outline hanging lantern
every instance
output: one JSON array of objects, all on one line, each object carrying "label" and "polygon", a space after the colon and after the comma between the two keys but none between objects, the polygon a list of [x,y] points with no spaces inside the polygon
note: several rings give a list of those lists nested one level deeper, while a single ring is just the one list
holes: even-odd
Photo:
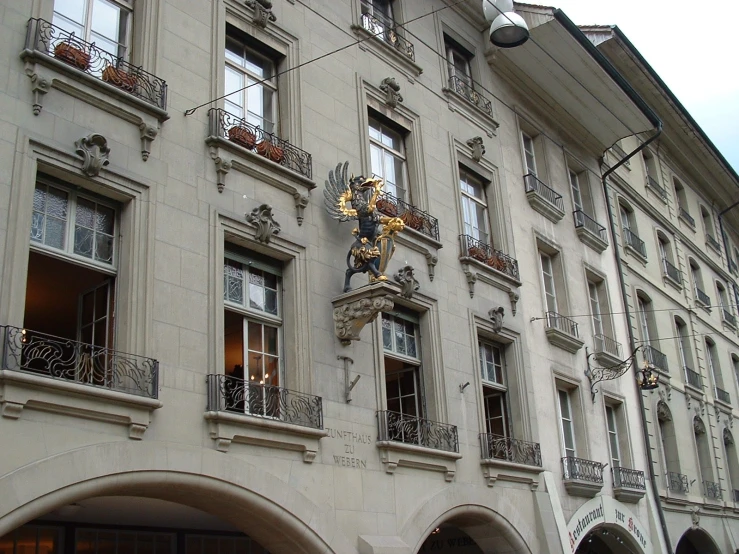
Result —
[{"label": "hanging lantern", "polygon": [[639,371],[636,372],[638,385],[641,390],[652,390],[658,387],[659,383],[659,377],[655,370],[655,368],[645,360],[643,368]]}]

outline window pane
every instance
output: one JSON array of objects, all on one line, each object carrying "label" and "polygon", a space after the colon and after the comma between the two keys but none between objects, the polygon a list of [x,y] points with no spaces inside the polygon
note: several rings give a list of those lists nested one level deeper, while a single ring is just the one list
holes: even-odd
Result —
[{"label": "window pane", "polygon": [[16,554],[36,554],[37,527],[33,526],[24,526],[16,530]]},{"label": "window pane", "polygon": [[65,247],[66,222],[65,221],[54,218],[47,217],[43,243],[51,247],[62,249]]},{"label": "window pane", "polygon": [[244,67],[248,71],[261,79],[270,77],[273,73],[272,68],[272,63],[254,54],[254,53],[246,49],[244,57]]},{"label": "window pane", "polygon": [[395,320],[394,323],[394,331],[395,335],[396,351],[400,354],[406,354],[405,339],[404,327],[401,321]]},{"label": "window pane", "polygon": [[240,264],[237,263],[230,260],[226,260],[224,266],[224,299],[240,304],[243,304],[244,300],[243,295],[243,286],[244,274]]},{"label": "window pane", "polygon": [[570,418],[569,399],[567,392],[560,390],[559,393],[560,408],[562,417],[568,419]]},{"label": "window pane", "polygon": [[94,234],[92,230],[82,227],[76,227],[75,230],[74,253],[85,257],[92,258],[93,256],[93,236]]},{"label": "window pane", "polygon": [[[92,8],[92,13],[91,30],[102,37],[109,39],[113,44],[117,43],[119,36],[120,12],[120,7],[104,0],[94,0]],[[110,51],[115,54],[115,49]]]},{"label": "window pane", "polygon": [[112,263],[113,259],[113,237],[100,234],[96,235],[95,254],[95,259],[102,262],[108,263]]},{"label": "window pane", "polygon": [[257,270],[249,270],[249,289],[250,307],[263,311],[265,309],[264,286],[264,279],[261,271]]},{"label": "window pane", "polygon": [[226,66],[225,73],[225,82],[224,89],[226,94],[228,94],[227,101],[232,103],[241,108],[243,108],[243,93],[234,91],[240,91],[244,86],[244,76],[230,67]]},{"label": "window pane", "polygon": [[262,333],[262,326],[263,325],[249,321],[248,324],[248,350],[258,352],[263,352]]},{"label": "window pane", "polygon": [[387,350],[393,351],[393,344],[392,340],[393,336],[392,331],[392,322],[388,317],[383,314],[382,321],[383,347],[386,351]]},{"label": "window pane", "polygon": [[85,0],[54,0],[54,12],[62,15],[72,21],[81,24],[85,18]]},{"label": "window pane", "polygon": [[269,326],[264,326],[264,351],[267,353],[276,355],[278,352],[278,328]]}]

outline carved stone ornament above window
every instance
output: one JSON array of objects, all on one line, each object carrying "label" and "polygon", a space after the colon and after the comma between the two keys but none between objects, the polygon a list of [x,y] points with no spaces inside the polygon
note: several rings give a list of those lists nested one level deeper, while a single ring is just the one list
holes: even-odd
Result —
[{"label": "carved stone ornament above window", "polygon": [[269,0],[245,0],[245,5],[253,9],[254,10],[253,21],[255,24],[263,28],[267,27],[268,22],[274,22],[278,20],[272,11],[273,3]]},{"label": "carved stone ornament above window", "polygon": [[93,133],[76,141],[75,144],[77,154],[83,157],[82,173],[90,177],[96,177],[100,172],[103,167],[109,164],[109,156],[110,150],[107,144],[107,140],[100,134]]},{"label": "carved stone ornament above window", "polygon": [[659,421],[671,421],[672,419],[671,411],[669,409],[667,405],[664,401],[660,400],[657,404],[657,417]]},{"label": "carved stone ornament above window", "polygon": [[362,287],[336,297],[332,301],[334,308],[333,316],[336,336],[344,346],[349,345],[353,341],[360,341],[360,333],[365,325],[373,321],[382,312],[388,312],[394,308],[394,298],[398,293],[397,287],[385,282],[379,281],[370,285]]},{"label": "carved stone ornament above window", "polygon": [[400,295],[408,299],[412,299],[414,292],[420,290],[420,283],[415,279],[414,272],[414,267],[407,265],[398,270],[394,277],[395,281],[401,285],[401,291]]},{"label": "carved stone ornament above window", "polygon": [[479,163],[486,151],[485,148],[482,137],[477,136],[469,139],[466,143],[472,150],[471,156],[474,161]]},{"label": "carved stone ornament above window", "polygon": [[400,86],[393,77],[387,77],[382,80],[379,89],[386,94],[385,101],[386,105],[392,109],[397,107],[398,103],[403,102],[403,98],[400,92]]},{"label": "carved stone ornament above window", "polygon": [[490,309],[488,313],[490,319],[491,319],[493,331],[497,334],[502,330],[503,324],[503,320],[505,312],[504,308],[501,306]]},{"label": "carved stone ornament above window", "polygon": [[280,231],[281,227],[279,223],[275,221],[272,212],[272,207],[266,203],[254,208],[250,214],[245,214],[246,221],[252,224],[256,227],[255,238],[261,242],[268,244],[273,235],[277,235]]}]

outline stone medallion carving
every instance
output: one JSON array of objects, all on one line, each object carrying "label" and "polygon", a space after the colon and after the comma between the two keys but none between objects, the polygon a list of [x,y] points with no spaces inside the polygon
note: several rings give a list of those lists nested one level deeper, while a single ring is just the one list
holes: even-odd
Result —
[{"label": "stone medallion carving", "polygon": [[479,162],[482,158],[486,151],[481,137],[477,136],[470,139],[465,143],[473,150],[471,156],[474,161]]},{"label": "stone medallion carving", "polygon": [[274,220],[271,206],[267,204],[263,204],[253,209],[251,213],[246,215],[246,221],[252,224],[256,227],[255,238],[261,242],[268,244],[273,236],[278,234],[281,229],[280,225]]},{"label": "stone medallion carving", "polygon": [[493,331],[497,334],[502,330],[503,324],[503,320],[505,312],[504,308],[501,306],[492,308],[488,313],[491,320],[492,324]]},{"label": "stone medallion carving", "polygon": [[82,172],[89,177],[96,177],[100,172],[103,167],[109,164],[109,156],[110,150],[107,144],[105,137],[96,133],[94,133],[75,141],[76,153],[83,158]]},{"label": "stone medallion carving", "polygon": [[412,298],[414,292],[420,290],[420,283],[415,279],[414,272],[414,267],[407,265],[398,270],[394,277],[395,281],[401,285],[401,296],[408,299]]},{"label": "stone medallion carving", "polygon": [[387,77],[382,80],[379,89],[386,94],[385,102],[391,109],[395,109],[400,102],[403,102],[403,98],[399,91],[400,91],[400,86],[394,78],[390,77]]},{"label": "stone medallion carving", "polygon": [[263,28],[267,27],[268,22],[275,22],[277,19],[272,10],[273,6],[271,0],[245,0],[245,4],[254,10],[253,22],[257,25]]}]

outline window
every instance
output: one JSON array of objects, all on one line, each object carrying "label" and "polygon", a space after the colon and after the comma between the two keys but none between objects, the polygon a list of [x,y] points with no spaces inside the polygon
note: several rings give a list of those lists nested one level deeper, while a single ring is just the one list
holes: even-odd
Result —
[{"label": "window", "polygon": [[653,344],[659,344],[656,321],[655,320],[652,301],[642,293],[637,293],[637,306],[639,326],[643,345],[648,345],[645,354],[650,362],[660,369],[667,370],[665,356]]},{"label": "window", "polygon": [[[463,88],[474,89],[470,63],[472,58],[472,54],[451,39],[445,35],[444,37],[446,54],[450,81],[455,81],[463,83]],[[451,85],[453,89],[457,90],[455,86]]]},{"label": "window", "polygon": [[537,175],[535,147],[534,139],[528,134],[522,131],[522,140],[524,152],[524,157],[526,172],[528,174]]},{"label": "window", "polygon": [[671,264],[672,262],[672,253],[669,244],[668,240],[660,233],[658,233],[658,246],[660,257],[660,259]]},{"label": "window", "polygon": [[711,301],[708,295],[703,291],[705,291],[703,283],[701,271],[697,263],[691,258],[689,260],[689,264],[694,287],[696,300],[707,309],[710,310]]},{"label": "window", "polygon": [[732,433],[728,429],[724,429],[723,435],[723,439],[725,450],[729,473],[729,484],[732,490],[731,499],[735,502],[739,501],[739,458]]},{"label": "window", "polygon": [[488,224],[488,210],[484,183],[480,178],[465,170],[460,167],[460,186],[462,197],[462,203],[464,234],[468,235],[475,239],[492,246]]},{"label": "window", "polygon": [[[36,186],[34,193],[24,319],[24,325],[31,332],[80,341],[85,344],[78,370],[69,375],[73,380],[102,385],[109,384],[106,349],[114,347],[114,321],[116,262],[117,209],[113,204],[84,191],[75,191],[42,176]],[[53,318],[49,312],[49,306],[54,306]]]},{"label": "window", "polygon": [[62,528],[31,525],[24,525],[0,537],[0,553],[5,554],[56,554],[63,552],[62,541]]},{"label": "window", "polygon": [[75,535],[75,547],[74,551],[78,554],[105,554],[110,551],[125,554],[174,554],[176,545],[176,534],[172,532],[158,532],[134,531],[115,529],[89,529],[77,528]]},{"label": "window", "polygon": [[558,313],[558,309],[554,270],[554,266],[550,255],[540,251],[540,258],[545,300],[545,305],[547,312],[551,312]]},{"label": "window", "polygon": [[649,183],[650,180],[654,182],[656,186],[660,186],[657,183],[659,182],[658,177],[659,173],[657,167],[657,162],[655,158],[652,154],[647,148],[642,151],[647,178]]},{"label": "window", "polygon": [[374,34],[383,34],[387,29],[395,27],[393,23],[394,19],[392,0],[361,0],[361,13],[370,15],[373,19],[363,18],[365,28]]},{"label": "window", "polygon": [[726,289],[722,283],[717,281],[716,286],[718,295],[719,303],[722,309],[730,313],[731,313],[731,308],[730,304],[728,300]]},{"label": "window", "polygon": [[666,403],[660,400],[657,405],[657,412],[660,440],[661,450],[666,479],[666,483],[671,490],[687,492],[687,482],[681,483],[680,474],[679,451],[673,418],[670,410]]},{"label": "window", "polygon": [[407,171],[404,138],[401,133],[376,119],[370,116],[369,126],[371,169],[373,174],[385,181],[384,191],[403,201],[410,202],[407,183]]},{"label": "window", "polygon": [[[382,330],[387,410],[396,414],[403,420],[408,416],[412,419],[425,417],[425,401],[422,380],[418,322],[414,314],[397,312],[392,314],[382,313]],[[401,436],[392,436],[389,440],[400,440],[405,443],[402,426],[392,426]]]},{"label": "window", "polygon": [[[227,27],[227,33],[225,53],[225,95],[225,110],[238,118],[244,119],[250,124],[259,127],[268,133],[278,133],[277,124],[277,86],[274,57],[270,57],[252,47],[251,41],[245,35],[241,37],[233,27]],[[255,84],[263,80],[260,84]]]},{"label": "window", "polygon": [[593,333],[597,352],[605,352],[619,358],[621,357],[620,343],[616,342],[612,321],[610,314],[608,295],[605,281],[600,277],[592,273],[588,272],[587,277],[588,292]]},{"label": "window", "polygon": [[709,372],[713,379],[715,387],[723,392],[725,389],[715,343],[708,339],[705,340],[706,353],[706,360]]},{"label": "window", "polygon": [[701,206],[700,209],[704,227],[705,232],[707,237],[709,237],[715,241],[714,232],[713,222],[709,211],[703,206]]},{"label": "window", "polygon": [[129,41],[132,16],[132,0],[55,0],[52,24],[57,26],[87,42],[93,43],[102,50],[126,60],[129,58]]},{"label": "window", "polygon": [[688,213],[687,207],[688,205],[685,189],[681,182],[677,178],[673,178],[674,189],[679,209]]},{"label": "window", "polygon": [[701,418],[696,416],[693,421],[693,425],[694,435],[698,452],[700,475],[703,481],[704,489],[704,493],[708,494],[708,490],[711,485],[715,485],[714,478],[712,460],[713,460],[712,447],[709,443],[707,432],[705,424]]},{"label": "window", "polygon": [[575,431],[573,417],[572,404],[569,391],[558,388],[558,405],[561,436],[564,454],[565,457],[576,457]]},{"label": "window", "polygon": [[260,416],[277,416],[278,405],[275,401],[284,382],[284,360],[282,338],[281,277],[282,273],[280,264],[268,258],[234,248],[226,250],[224,263],[224,370],[226,377],[226,394],[232,396],[227,403],[228,409]]},{"label": "window", "polygon": [[498,437],[509,438],[511,433],[508,409],[505,361],[503,348],[499,345],[481,340],[478,343],[482,376],[485,425],[485,432]]},{"label": "window", "polygon": [[679,359],[682,366],[685,370],[692,368],[692,359],[689,335],[685,322],[679,318],[675,318],[675,322]]},{"label": "window", "polygon": [[590,305],[592,317],[593,331],[595,336],[603,335],[603,323],[601,314],[600,301],[598,291],[598,285],[592,281],[588,281]]},{"label": "window", "polygon": [[611,458],[611,467],[614,468],[621,467],[622,463],[619,442],[619,433],[617,423],[616,408],[612,406],[606,406],[606,419],[609,442],[609,450]]},{"label": "window", "polygon": [[573,203],[575,210],[579,211],[583,211],[583,199],[578,175],[573,171],[569,169],[569,177],[571,188]]}]

